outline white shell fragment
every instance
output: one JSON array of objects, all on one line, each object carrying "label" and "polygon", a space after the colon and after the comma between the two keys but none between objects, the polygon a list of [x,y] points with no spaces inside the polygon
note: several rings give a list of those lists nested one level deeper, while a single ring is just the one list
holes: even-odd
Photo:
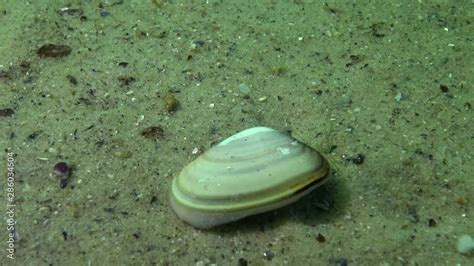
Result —
[{"label": "white shell fragment", "polygon": [[197,228],[206,228],[238,220],[244,217],[278,208],[292,203],[308,193],[325,181],[329,171],[329,167],[326,161],[317,151],[274,129],[263,127],[254,127],[240,132],[224,140],[211,148],[186,166],[172,182],[171,197],[172,208],[181,219]]}]

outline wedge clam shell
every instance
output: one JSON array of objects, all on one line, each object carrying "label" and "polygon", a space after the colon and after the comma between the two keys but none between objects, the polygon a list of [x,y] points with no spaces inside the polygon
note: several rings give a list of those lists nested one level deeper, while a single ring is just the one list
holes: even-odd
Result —
[{"label": "wedge clam shell", "polygon": [[179,175],[173,179],[171,191],[171,205],[178,217],[197,228],[206,228],[234,221],[247,216],[267,211],[284,206],[293,202],[305,195],[324,182],[328,176],[329,168],[327,161],[318,152],[287,135],[273,129],[265,127],[254,127],[242,131],[222,141],[214,146],[183,168]]}]

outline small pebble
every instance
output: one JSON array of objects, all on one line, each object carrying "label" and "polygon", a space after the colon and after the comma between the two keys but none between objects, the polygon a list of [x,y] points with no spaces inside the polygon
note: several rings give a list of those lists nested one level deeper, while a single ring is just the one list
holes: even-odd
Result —
[{"label": "small pebble", "polygon": [[365,159],[365,156],[362,154],[356,154],[358,155],[354,158],[352,160],[353,163],[359,165],[363,163]]},{"label": "small pebble", "polygon": [[397,102],[399,102],[406,99],[405,95],[403,94],[401,93],[403,92],[397,92],[396,96],[394,97]]},{"label": "small pebble", "polygon": [[247,260],[244,258],[239,258],[238,263],[239,266],[247,266],[248,264]]},{"label": "small pebble", "polygon": [[66,162],[60,162],[56,164],[53,169],[53,173],[58,177],[68,176],[69,174],[69,168]]},{"label": "small pebble", "polygon": [[442,93],[448,93],[449,91],[449,90],[448,86],[441,84],[440,87],[439,87]]},{"label": "small pebble", "polygon": [[318,233],[316,237],[316,240],[320,243],[322,243],[326,241],[326,239],[322,234]]},{"label": "small pebble", "polygon": [[274,256],[273,252],[269,251],[265,251],[264,253],[263,251],[263,257],[269,261],[270,261],[272,260]]},{"label": "small pebble", "polygon": [[457,244],[457,246],[456,247],[458,252],[465,255],[470,253],[474,252],[474,239],[469,235],[463,235],[458,239]]},{"label": "small pebble", "polygon": [[74,16],[78,17],[82,16],[83,12],[81,9],[76,8],[64,7],[65,8],[60,8],[59,13],[62,16]]},{"label": "small pebble", "polygon": [[9,108],[4,108],[6,109],[0,109],[0,117],[13,117],[13,116],[15,113],[13,109]]},{"label": "small pebble", "polygon": [[127,67],[129,63],[127,62],[121,62],[117,64],[122,67]]},{"label": "small pebble", "polygon": [[62,57],[66,56],[70,54],[72,50],[69,46],[65,45],[50,44],[46,44],[37,49],[37,54],[41,57],[50,57],[54,58],[58,57]]},{"label": "small pebble", "polygon": [[149,139],[163,139],[165,135],[163,130],[162,127],[158,126],[150,126],[152,127],[148,127],[142,130],[142,136]]},{"label": "small pebble", "polygon": [[135,82],[137,80],[133,77],[129,76],[120,76],[119,78],[118,76],[118,81],[119,81],[121,86],[128,86]]},{"label": "small pebble", "polygon": [[337,107],[342,108],[346,107],[350,107],[352,103],[352,99],[348,96],[345,95],[341,97],[336,104]]},{"label": "small pebble", "polygon": [[64,188],[67,186],[69,179],[69,178],[71,171],[70,167],[64,162],[58,162],[53,168],[53,172],[60,180],[60,188]]},{"label": "small pebble", "polygon": [[436,225],[436,220],[432,218],[429,218],[428,221],[428,226],[431,227],[435,227]]},{"label": "small pebble", "polygon": [[199,153],[200,153],[200,151],[198,147],[196,147],[192,150],[192,154],[195,155]]},{"label": "small pebble", "polygon": [[73,76],[71,75],[67,75],[66,77],[69,81],[71,84],[75,85],[79,84],[78,83],[77,79]]},{"label": "small pebble", "polygon": [[347,259],[343,258],[340,258],[336,260],[336,265],[341,266],[347,266],[348,264],[348,263]]},{"label": "small pebble", "polygon": [[28,134],[28,139],[31,140],[33,140],[37,138],[38,134],[37,132],[35,132],[31,133],[29,136]]},{"label": "small pebble", "polygon": [[239,84],[239,89],[241,93],[246,94],[244,95],[250,94],[251,90],[249,86],[244,83],[240,83],[242,84]]},{"label": "small pebble", "polygon": [[107,11],[105,10],[101,10],[103,11],[100,11],[100,16],[102,17],[106,17],[110,15],[111,14]]},{"label": "small pebble", "polygon": [[173,94],[169,93],[166,93],[164,96],[163,100],[164,100],[166,110],[170,113],[176,111],[178,107],[179,103],[179,101],[175,98]]},{"label": "small pebble", "polygon": [[200,40],[195,40],[191,41],[191,43],[190,48],[194,50],[199,48],[203,46],[204,45],[204,41]]},{"label": "small pebble", "polygon": [[118,150],[113,153],[113,156],[119,159],[128,159],[132,157],[132,152],[128,150]]},{"label": "small pebble", "polygon": [[277,67],[273,67],[271,71],[272,73],[272,75],[277,76],[281,76],[287,72],[287,71],[286,67],[280,66],[275,66]]}]

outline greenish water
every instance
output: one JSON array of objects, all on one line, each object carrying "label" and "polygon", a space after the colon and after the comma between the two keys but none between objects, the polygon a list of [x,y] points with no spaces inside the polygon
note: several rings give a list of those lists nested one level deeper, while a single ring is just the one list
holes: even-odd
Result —
[{"label": "greenish water", "polygon": [[[333,1],[323,4],[317,1],[168,1],[4,1],[0,2],[0,146],[4,152],[1,165],[1,201],[5,206],[2,228],[2,265],[394,265],[473,265],[473,254],[460,254],[456,249],[457,238],[465,234],[474,236],[473,207],[473,76],[473,5],[471,1],[399,1],[392,3],[369,4],[358,1]],[[214,143],[243,129],[258,125],[288,131],[297,139],[320,151],[330,159],[333,175],[328,183],[293,205],[211,230],[201,231],[181,222],[169,208],[168,197],[172,178],[195,157],[193,149],[206,150]],[[51,170],[61,160],[74,168],[65,188]],[[64,45],[56,49],[38,50],[46,44]],[[14,186],[7,179],[8,172],[16,174]],[[180,102],[176,109],[169,105],[173,98]],[[14,249],[13,256],[7,251],[9,243]]]}]

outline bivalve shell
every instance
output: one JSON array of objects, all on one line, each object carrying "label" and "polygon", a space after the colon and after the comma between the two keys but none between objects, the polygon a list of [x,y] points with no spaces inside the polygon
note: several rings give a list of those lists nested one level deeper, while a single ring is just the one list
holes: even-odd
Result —
[{"label": "bivalve shell", "polygon": [[314,189],[327,179],[329,168],[327,161],[316,151],[285,134],[267,127],[254,127],[240,132],[226,139],[214,146],[183,168],[179,175],[173,179],[171,191],[171,204],[174,211],[181,219],[197,228],[206,228],[234,221],[248,216],[278,208],[294,202]]}]

